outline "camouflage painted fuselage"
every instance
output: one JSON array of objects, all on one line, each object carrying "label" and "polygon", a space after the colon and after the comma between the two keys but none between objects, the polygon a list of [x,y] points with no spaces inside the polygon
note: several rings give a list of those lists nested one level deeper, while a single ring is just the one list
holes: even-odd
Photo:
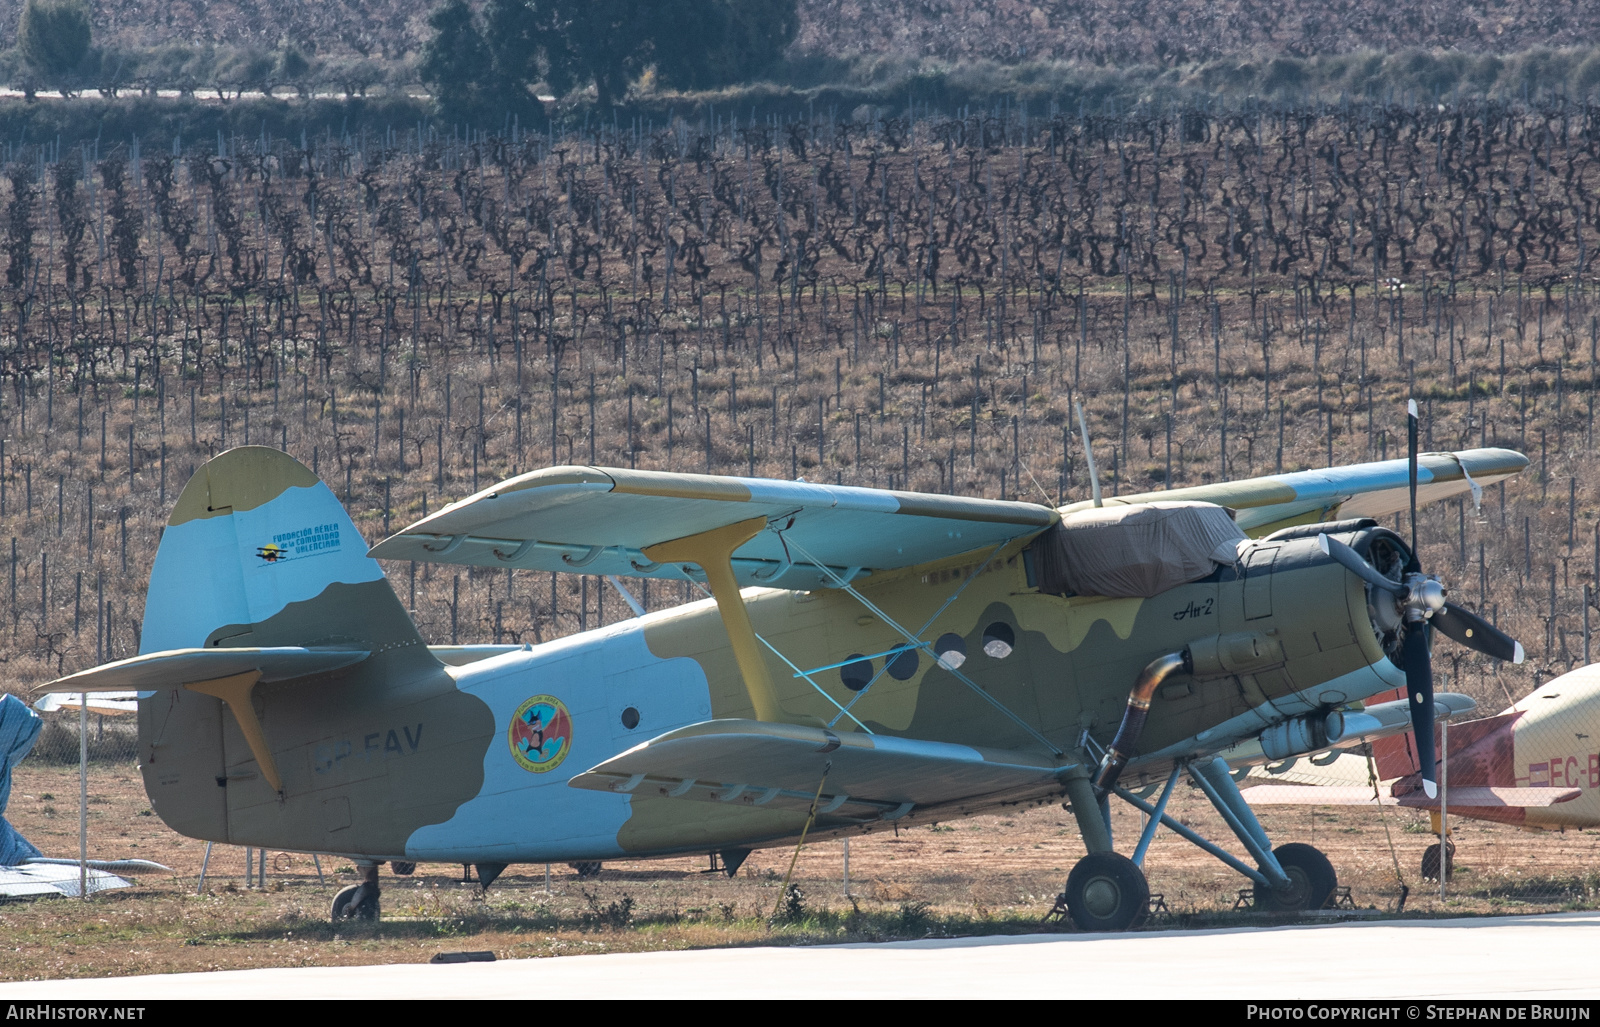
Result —
[{"label": "camouflage painted fuselage", "polygon": [[[141,766],[154,810],[176,831],[202,839],[371,858],[451,862],[546,862],[715,850],[794,837],[805,814],[742,802],[689,802],[641,789],[628,795],[569,788],[569,778],[667,730],[715,718],[752,718],[755,713],[715,605],[708,600],[456,667],[442,666],[428,651],[385,581],[363,569],[352,550],[348,572],[314,592],[228,614],[214,593],[234,587],[188,558],[158,559],[151,604],[190,590],[182,631],[147,622],[147,645],[358,646],[375,654],[360,665],[322,676],[255,688],[253,704],[283,780],[281,797],[266,782],[234,717],[220,699],[180,689],[153,693],[140,703]],[[1127,783],[1163,773],[1173,760],[1216,751],[1281,719],[1362,699],[1401,683],[1370,623],[1364,585],[1319,552],[1313,539],[1257,543],[1236,566],[1146,600],[1048,596],[1029,584],[1024,539],[1007,546],[941,613],[940,609],[988,552],[862,578],[860,592],[901,625],[929,625],[921,637],[960,636],[967,655],[960,672],[1066,754],[1058,762],[1084,761],[1085,737],[1104,746],[1116,730],[1134,676],[1153,658],[1217,636],[1255,638],[1261,655],[1241,669],[1177,678],[1159,691]],[[787,711],[835,722],[832,728],[1048,755],[1042,744],[924,652],[872,659],[873,684],[858,698],[838,664],[893,649],[903,638],[847,592],[748,590],[744,594],[755,631],[797,668],[825,668],[806,679],[769,652],[768,668]],[[236,484],[220,471],[186,489],[161,548],[197,545],[181,528],[216,534],[220,521],[237,522],[220,546],[246,552],[244,592],[279,570],[242,527],[243,501],[223,501]],[[256,505],[273,524],[330,522],[337,502],[316,479],[261,456],[282,487]],[[1038,790],[911,813],[948,819],[1004,803],[1052,799],[1060,790]],[[823,816],[822,831],[865,830],[874,825]],[[352,524],[345,541],[365,552]]]}]

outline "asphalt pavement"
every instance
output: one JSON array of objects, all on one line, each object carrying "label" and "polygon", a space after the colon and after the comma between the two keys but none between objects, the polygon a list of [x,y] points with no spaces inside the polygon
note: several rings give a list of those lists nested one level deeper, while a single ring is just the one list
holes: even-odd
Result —
[{"label": "asphalt pavement", "polygon": [[1600,994],[1593,967],[1600,948],[1600,912],[1540,916],[1314,924],[1292,927],[1150,932],[1119,935],[1057,934],[800,947],[767,947],[575,956],[494,962],[265,969],[0,984],[0,1000],[492,998],[526,1000],[531,994],[576,999],[629,998],[835,998],[1069,998],[1368,999],[1417,1000],[1479,998],[1580,1000]]}]

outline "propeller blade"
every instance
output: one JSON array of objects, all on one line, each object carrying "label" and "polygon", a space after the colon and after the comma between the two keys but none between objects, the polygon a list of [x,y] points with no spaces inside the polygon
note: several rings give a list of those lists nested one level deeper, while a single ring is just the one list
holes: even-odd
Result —
[{"label": "propeller blade", "polygon": [[1407,570],[1420,569],[1417,538],[1418,448],[1418,409],[1416,400],[1408,400],[1408,461],[1410,512],[1410,546],[1412,554],[1412,563],[1417,565]]},{"label": "propeller blade", "polygon": [[1319,545],[1323,552],[1346,568],[1372,585],[1398,596],[1405,594],[1408,590],[1405,585],[1391,580],[1383,575],[1366,561],[1348,545],[1337,539],[1321,533],[1318,537]]},{"label": "propeller blade", "polygon": [[1476,614],[1454,604],[1448,603],[1431,617],[1431,624],[1459,644],[1497,659],[1520,665],[1524,659],[1524,650],[1519,643]]},{"label": "propeller blade", "polygon": [[1433,687],[1430,651],[1425,623],[1408,624],[1402,645],[1402,662],[1405,674],[1415,743],[1424,791],[1430,799],[1437,795],[1435,756]]}]

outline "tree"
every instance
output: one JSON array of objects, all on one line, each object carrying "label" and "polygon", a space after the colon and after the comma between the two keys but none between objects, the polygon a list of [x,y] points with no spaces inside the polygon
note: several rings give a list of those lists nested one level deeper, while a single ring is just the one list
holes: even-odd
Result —
[{"label": "tree", "polygon": [[433,89],[436,104],[444,116],[451,119],[470,120],[482,110],[486,96],[490,95],[495,77],[491,53],[469,4],[464,0],[448,0],[428,18],[434,35],[425,48],[419,76]]},{"label": "tree", "polygon": [[[293,43],[285,45],[278,55],[273,74],[274,83],[286,83],[294,87],[301,98],[307,97],[307,77],[313,68],[310,62]],[[267,90],[270,96],[271,85]]]},{"label": "tree", "polygon": [[668,54],[695,54],[695,48],[682,40],[664,48],[658,43],[657,72],[663,85],[694,89],[705,89],[758,80],[773,70],[798,32],[797,0],[722,0],[706,6],[717,10],[722,24],[717,41],[696,54],[691,62],[668,60]]},{"label": "tree", "polygon": [[472,47],[474,38],[488,50],[492,60],[484,63],[474,52],[468,60],[440,60],[431,79],[426,62],[423,76],[443,89],[474,86],[502,103],[527,100],[529,87],[541,82],[558,96],[592,85],[602,108],[612,106],[624,97],[630,84],[652,66],[662,84],[682,88],[708,88],[753,77],[776,61],[797,30],[796,0],[490,0],[485,10],[486,31],[480,34],[463,0],[451,0],[434,14],[436,37],[429,50],[443,55]]},{"label": "tree", "polygon": [[593,83],[601,106],[610,107],[625,94],[629,82],[643,72],[652,51],[652,36],[661,19],[657,8],[676,9],[687,4],[680,0],[498,0],[492,0],[487,8],[488,40],[494,56],[495,67],[505,81],[525,88],[541,80],[558,96]]},{"label": "tree", "polygon": [[70,85],[72,73],[77,70],[88,53],[91,41],[91,28],[88,10],[81,0],[26,0],[18,25],[18,49],[28,66],[43,79],[66,90]]}]

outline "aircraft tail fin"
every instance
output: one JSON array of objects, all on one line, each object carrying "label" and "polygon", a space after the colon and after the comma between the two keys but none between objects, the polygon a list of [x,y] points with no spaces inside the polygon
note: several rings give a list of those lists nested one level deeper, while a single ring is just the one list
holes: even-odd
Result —
[{"label": "aircraft tail fin", "polygon": [[[1371,742],[1377,780],[1388,781],[1417,773],[1420,765],[1417,756],[1413,736],[1409,732],[1376,739]],[[1366,702],[1371,705],[1407,699],[1406,691],[1402,688],[1370,697]]]},{"label": "aircraft tail fin", "polygon": [[367,556],[367,543],[333,492],[308,469],[284,452],[264,447],[241,447],[219,454],[196,471],[175,504],[152,567],[140,644],[141,654],[183,649],[297,646],[367,649],[390,676],[409,668],[435,670],[439,668],[376,561]]},{"label": "aircraft tail fin", "polygon": [[[1512,726],[1523,714],[1509,711],[1498,715],[1454,724],[1449,730],[1449,784],[1454,787],[1513,787],[1517,784],[1512,747]],[[1379,781],[1401,780],[1396,786],[1396,794],[1403,794],[1413,787],[1412,777],[1421,771],[1413,734],[1407,732],[1377,739],[1371,743]],[[1371,704],[1406,698],[1403,688],[1368,699]],[[1442,752],[1441,732],[1435,724],[1435,752]]]}]

